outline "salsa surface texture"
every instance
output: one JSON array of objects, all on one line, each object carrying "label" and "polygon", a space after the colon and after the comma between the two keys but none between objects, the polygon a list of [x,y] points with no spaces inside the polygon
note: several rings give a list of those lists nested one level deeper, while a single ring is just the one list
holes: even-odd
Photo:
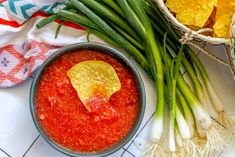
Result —
[{"label": "salsa surface texture", "polygon": [[[93,50],[82,50],[80,51],[67,53],[61,56],[51,63],[43,72],[36,90],[36,114],[40,124],[47,135],[58,144],[70,150],[82,152],[97,152],[105,150],[111,147],[124,138],[131,129],[136,119],[139,109],[139,93],[136,81],[134,75],[129,68],[118,60],[109,55]],[[121,89],[110,97],[109,103],[115,111],[116,115],[115,117],[104,119],[100,118],[94,113],[89,113],[80,100],[67,75],[67,71],[74,65],[85,60],[97,60],[104,61],[113,66],[121,83]]]}]

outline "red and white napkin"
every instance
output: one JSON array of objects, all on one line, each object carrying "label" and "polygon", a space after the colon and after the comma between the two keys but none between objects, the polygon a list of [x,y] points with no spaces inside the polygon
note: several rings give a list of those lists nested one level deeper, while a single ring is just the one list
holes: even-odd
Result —
[{"label": "red and white napkin", "polygon": [[87,40],[86,32],[83,28],[69,23],[65,26],[62,27],[58,38],[55,40],[55,31],[59,23],[53,22],[47,25],[41,29],[37,29],[36,25],[39,21],[48,16],[48,15],[57,11],[64,6],[63,1],[65,0],[60,0],[55,2],[55,0],[6,0],[0,0],[0,88],[4,88],[13,86],[18,84],[22,82],[28,78],[50,55],[60,48],[66,45],[74,43],[82,42]]}]

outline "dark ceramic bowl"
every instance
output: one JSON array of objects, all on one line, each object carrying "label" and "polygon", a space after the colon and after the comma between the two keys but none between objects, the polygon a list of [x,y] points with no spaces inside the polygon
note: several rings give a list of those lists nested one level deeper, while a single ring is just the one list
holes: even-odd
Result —
[{"label": "dark ceramic bowl", "polygon": [[[120,149],[134,136],[138,129],[141,123],[145,111],[146,97],[143,82],[140,75],[138,71],[129,58],[125,56],[122,52],[112,47],[105,45],[96,43],[86,42],[87,43],[72,44],[74,45],[67,46],[61,49],[56,52],[44,62],[37,72],[32,83],[30,91],[30,108],[32,117],[37,129],[43,138],[52,146],[56,149],[63,153],[68,155],[78,157],[76,156],[85,157],[92,157],[90,156],[100,157],[107,156],[119,150]],[[117,59],[130,68],[135,76],[140,94],[140,109],[135,122],[132,128],[128,134],[120,141],[112,147],[106,150],[100,152],[92,153],[87,153],[75,152],[67,149],[58,144],[51,139],[44,131],[39,122],[35,109],[35,92],[41,75],[43,71],[51,62],[55,60],[60,56],[66,53],[69,53],[73,51],[84,50],[84,49],[93,50],[95,50],[108,54]]]}]

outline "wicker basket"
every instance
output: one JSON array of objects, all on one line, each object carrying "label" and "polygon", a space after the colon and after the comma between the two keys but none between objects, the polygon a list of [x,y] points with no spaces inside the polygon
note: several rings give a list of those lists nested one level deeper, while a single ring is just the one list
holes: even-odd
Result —
[{"label": "wicker basket", "polygon": [[[191,33],[193,40],[207,44],[216,45],[223,45],[226,47],[226,55],[228,59],[229,60],[223,62],[226,63],[230,70],[235,80],[235,12],[234,14],[231,26],[231,30],[230,35],[231,33],[231,38],[219,38],[208,36],[198,33],[198,31],[195,31],[189,28],[177,20],[176,18],[170,11],[165,4],[164,0],[152,0],[155,4],[161,11],[163,13],[165,17],[170,23],[173,26],[178,30],[184,35],[186,35],[186,33]],[[231,50],[228,53],[227,51]]]},{"label": "wicker basket", "polygon": [[175,28],[179,30],[180,32],[184,34],[184,33],[191,32],[194,38],[195,39],[193,40],[200,41],[214,45],[230,45],[230,39],[222,38],[217,38],[209,36],[203,35],[204,34],[199,34],[195,31],[189,28],[177,20],[173,14],[170,11],[167,7],[164,2],[164,0],[154,0],[155,3],[165,16]]},{"label": "wicker basket", "polygon": [[231,46],[230,47],[231,51],[231,55],[234,66],[235,64],[235,12],[232,19],[231,30],[231,32],[230,33],[232,38],[231,39]]}]

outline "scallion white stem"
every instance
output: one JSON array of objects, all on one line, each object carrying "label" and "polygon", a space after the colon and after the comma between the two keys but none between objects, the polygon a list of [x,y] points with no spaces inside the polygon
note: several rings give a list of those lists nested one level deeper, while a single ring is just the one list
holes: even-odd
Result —
[{"label": "scallion white stem", "polygon": [[182,147],[183,145],[183,140],[179,132],[178,126],[176,124],[175,126],[175,136],[176,142],[179,147]]},{"label": "scallion white stem", "polygon": [[152,142],[156,142],[160,140],[162,135],[163,129],[163,117],[159,116],[160,117],[154,117],[152,125],[150,131],[150,139]]},{"label": "scallion white stem", "polygon": [[195,119],[199,124],[201,127],[205,129],[209,129],[212,125],[212,121],[210,116],[206,110],[205,110],[203,106],[197,98],[192,92],[189,87],[184,80],[182,76],[179,76],[178,79],[178,84],[179,88],[184,96],[184,97],[190,106],[193,112]]},{"label": "scallion white stem", "polygon": [[187,48],[187,51],[190,56],[194,62],[196,66],[197,67],[200,74],[206,86],[206,89],[209,95],[211,101],[215,108],[218,112],[222,112],[224,109],[224,107],[221,102],[219,98],[215,92],[215,91],[211,83],[208,75],[204,67],[201,62],[198,58],[190,48]]},{"label": "scallion white stem", "polygon": [[175,129],[174,128],[174,124],[175,118],[174,117],[170,117],[170,119],[169,126],[170,124],[169,129],[169,144],[168,142],[169,149],[171,152],[175,152],[176,150],[175,137],[174,133]]},{"label": "scallion white stem", "polygon": [[217,112],[223,112],[224,110],[224,106],[221,104],[223,104],[216,93],[215,92],[215,91],[210,81],[209,82],[209,78],[206,82],[206,88],[209,95],[211,101],[215,108]]},{"label": "scallion white stem", "polygon": [[177,88],[177,96],[179,99],[179,101],[183,110],[185,118],[187,122],[190,132],[190,138],[193,137],[195,131],[195,127],[196,127],[194,118],[191,110],[186,101],[179,90]]},{"label": "scallion white stem", "polygon": [[189,139],[190,137],[190,130],[188,125],[183,115],[177,105],[176,110],[176,120],[178,125],[179,131],[181,135],[182,138],[185,139]]}]

